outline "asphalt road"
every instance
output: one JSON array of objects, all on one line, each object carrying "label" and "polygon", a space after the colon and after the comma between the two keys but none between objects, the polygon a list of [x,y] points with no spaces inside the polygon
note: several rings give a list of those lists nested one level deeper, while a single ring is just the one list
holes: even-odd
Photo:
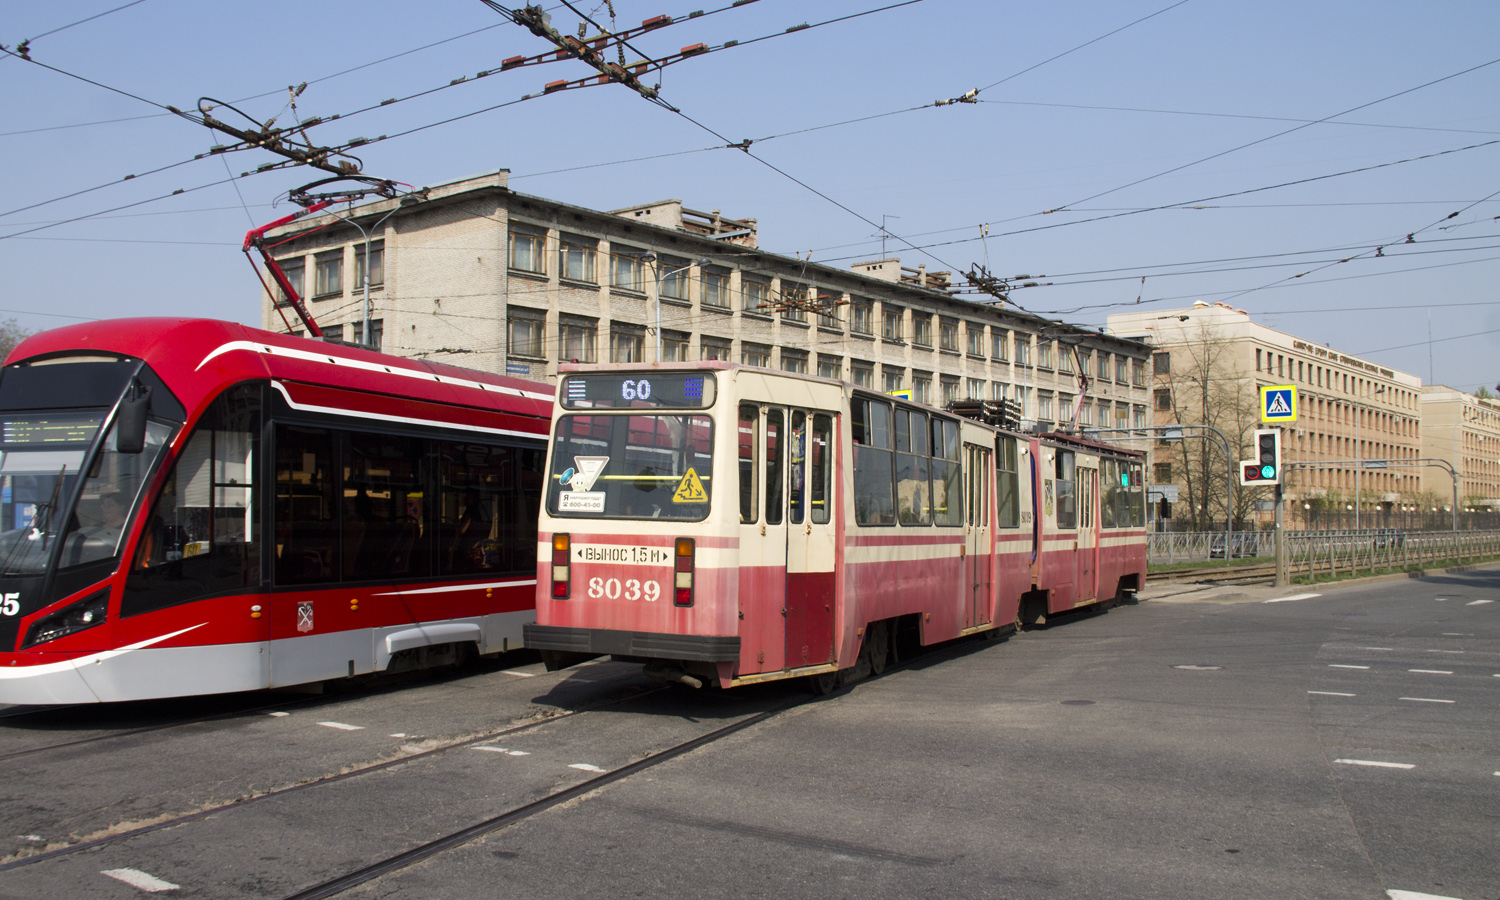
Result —
[{"label": "asphalt road", "polygon": [[[347,891],[346,897],[684,897],[1291,898],[1500,898],[1500,571],[1477,572],[1332,590],[1294,600],[1251,589],[1234,599],[1189,593],[1073,619],[999,641],[965,641],[829,698],[803,703],[726,738]],[[188,702],[58,710],[0,718],[0,822],[0,898],[287,897],[301,890],[753,715],[806,697],[796,685],[774,685],[724,692],[656,688],[628,664],[602,663],[551,675],[522,659],[463,675],[311,697],[265,694]],[[6,869],[7,862],[204,808],[210,815],[93,849]],[[392,765],[338,780],[318,780],[384,761]]]}]

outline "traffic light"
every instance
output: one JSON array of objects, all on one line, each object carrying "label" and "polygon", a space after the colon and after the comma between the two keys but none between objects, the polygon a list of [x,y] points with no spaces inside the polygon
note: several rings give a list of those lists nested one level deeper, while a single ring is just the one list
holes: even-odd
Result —
[{"label": "traffic light", "polygon": [[1254,431],[1253,458],[1242,462],[1240,484],[1252,486],[1271,485],[1281,484],[1280,431],[1275,428]]}]

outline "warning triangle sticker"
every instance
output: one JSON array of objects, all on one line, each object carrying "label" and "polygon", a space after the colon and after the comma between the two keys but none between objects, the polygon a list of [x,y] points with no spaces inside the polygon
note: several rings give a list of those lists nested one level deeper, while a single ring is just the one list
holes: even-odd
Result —
[{"label": "warning triangle sticker", "polygon": [[575,456],[574,460],[577,470],[570,480],[569,484],[573,491],[582,492],[587,492],[591,490],[596,479],[609,460],[608,456],[597,457],[591,456]]},{"label": "warning triangle sticker", "polygon": [[708,497],[701,482],[694,469],[690,467],[686,471],[678,485],[672,499],[674,503],[707,503]]},{"label": "warning triangle sticker", "polygon": [[1268,405],[1266,411],[1266,416],[1287,416],[1291,414],[1291,409],[1285,393],[1279,392],[1274,392],[1270,395]]}]

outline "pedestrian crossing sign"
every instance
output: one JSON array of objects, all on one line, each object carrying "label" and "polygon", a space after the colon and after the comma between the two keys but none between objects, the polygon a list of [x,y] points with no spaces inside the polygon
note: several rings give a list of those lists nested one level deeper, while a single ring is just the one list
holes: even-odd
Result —
[{"label": "pedestrian crossing sign", "polygon": [[1293,384],[1279,386],[1261,386],[1260,391],[1261,421],[1269,423],[1294,423],[1297,418],[1297,403],[1296,388]]}]

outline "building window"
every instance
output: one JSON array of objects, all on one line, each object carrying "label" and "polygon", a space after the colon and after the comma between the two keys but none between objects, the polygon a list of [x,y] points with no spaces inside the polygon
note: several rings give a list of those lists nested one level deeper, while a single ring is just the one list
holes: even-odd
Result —
[{"label": "building window", "polygon": [[854,384],[869,389],[873,389],[874,377],[874,369],[872,363],[854,362],[851,366],[851,372]]},{"label": "building window", "polygon": [[661,257],[658,262],[660,277],[660,297],[685,301],[689,300],[689,283],[690,267],[688,259]]},{"label": "building window", "polygon": [[772,311],[771,294],[771,284],[769,280],[742,274],[742,310],[763,315],[770,315]]},{"label": "building window", "polygon": [[1037,368],[1053,368],[1052,353],[1053,343],[1049,340],[1039,340],[1037,346]]},{"label": "building window", "polygon": [[1079,417],[1079,426],[1089,426],[1093,425],[1093,407],[1086,403],[1080,408]]},{"label": "building window", "polygon": [[807,310],[809,293],[806,285],[790,282],[783,280],[781,284],[781,294],[783,303],[781,313],[784,321],[807,323]]},{"label": "building window", "polygon": [[991,399],[995,401],[1004,401],[1006,398],[1006,384],[1002,382],[991,382]]},{"label": "building window", "polygon": [[903,389],[904,371],[901,367],[886,365],[882,367],[882,392],[889,393]]},{"label": "building window", "polygon": [[1133,427],[1142,429],[1146,427],[1146,411],[1144,406],[1137,405],[1132,407]]},{"label": "building window", "polygon": [[568,316],[562,318],[559,323],[559,360],[592,363],[597,361],[597,320]]},{"label": "building window", "polygon": [[363,319],[350,324],[351,342],[364,347],[378,351],[382,349],[383,335],[383,319],[372,319],[369,324],[370,328],[369,340],[365,340]]},{"label": "building window", "polygon": [[771,348],[767,345],[744,342],[742,346],[741,362],[746,365],[766,368],[770,368],[771,358]]},{"label": "building window", "polygon": [[960,400],[960,383],[956,376],[941,376],[941,382],[942,400],[943,404],[949,404]]},{"label": "building window", "polygon": [[342,293],[342,273],[343,251],[341,250],[319,254],[315,258],[315,296],[324,296]]},{"label": "building window", "polygon": [[840,302],[837,294],[820,290],[817,297],[818,317],[818,327],[842,331],[842,322],[839,310]]},{"label": "building window", "polygon": [[1126,383],[1127,373],[1128,359],[1122,356],[1116,355],[1115,360],[1115,381],[1122,384]]},{"label": "building window", "polygon": [[663,330],[661,338],[662,361],[683,362],[688,361],[689,341],[690,337],[688,333]]},{"label": "building window", "polygon": [[806,374],[808,370],[808,352],[797,350],[791,350],[783,348],[781,352],[781,367],[783,371],[799,374]]},{"label": "building window", "polygon": [[1110,354],[1101,350],[1096,352],[1096,371],[1097,377],[1101,380],[1107,379],[1109,375]]},{"label": "building window", "polygon": [[985,395],[985,382],[983,379],[971,378],[967,378],[967,398],[971,400],[983,400]]},{"label": "building window", "polygon": [[914,372],[912,384],[913,400],[919,403],[930,404],[932,400],[932,381],[930,373],[918,373]]},{"label": "building window", "polygon": [[[383,239],[370,242],[369,253],[368,283],[371,288],[383,285]],[[365,284],[366,270],[365,247],[362,243],[355,246],[356,277],[356,287],[362,288]]]},{"label": "building window", "polygon": [[912,344],[923,347],[932,347],[931,315],[913,312],[912,319]]},{"label": "building window", "polygon": [[1058,353],[1058,368],[1060,372],[1071,374],[1073,371],[1073,351],[1072,347],[1066,344],[1059,344]]},{"label": "building window", "polygon": [[645,277],[645,265],[642,257],[643,251],[625,247],[613,247],[610,259],[611,286],[625,290],[644,291]]},{"label": "building window", "polygon": [[1074,396],[1066,393],[1060,393],[1058,396],[1058,413],[1059,417],[1064,417],[1070,420],[1073,414]]},{"label": "building window", "polygon": [[511,269],[538,274],[546,274],[544,258],[546,238],[544,229],[533,228],[512,223],[509,229],[509,265]]},{"label": "building window", "polygon": [[1164,463],[1155,463],[1153,466],[1153,483],[1158,484],[1169,484],[1173,482],[1172,464],[1169,462]]},{"label": "building window", "polygon": [[1171,411],[1173,407],[1171,393],[1170,389],[1159,389],[1154,392],[1155,409],[1159,411]]},{"label": "building window", "polygon": [[873,302],[869,300],[857,299],[852,300],[851,331],[855,333],[868,335],[873,333]]},{"label": "building window", "polygon": [[942,351],[958,352],[959,348],[958,331],[958,322],[951,320],[940,320],[939,329],[939,346]]},{"label": "building window", "polygon": [[516,308],[510,308],[507,312],[508,344],[510,356],[545,358],[544,344],[545,314],[541,312]]},{"label": "building window", "polygon": [[1030,336],[1016,335],[1015,350],[1015,361],[1018,365],[1025,366],[1031,366],[1031,349]]},{"label": "building window", "polygon": [[[1124,429],[1129,427],[1129,408],[1123,403],[1117,405],[1115,409],[1115,427],[1119,429]],[[1103,417],[1101,414],[1101,426],[1103,423]]]},{"label": "building window", "polygon": [[1144,387],[1146,383],[1145,376],[1145,369],[1143,365],[1140,361],[1132,361],[1131,366],[1131,384],[1137,387]]},{"label": "building window", "polygon": [[882,304],[882,336],[883,340],[898,341],[903,340],[903,329],[904,309],[890,307],[886,304]]},{"label": "building window", "polygon": [[967,347],[967,355],[982,358],[984,353],[983,347],[984,327],[971,322],[965,324]]},{"label": "building window", "polygon": [[817,374],[821,377],[837,380],[842,380],[842,361],[840,357],[823,354],[817,354]]},{"label": "building window", "polygon": [[1037,417],[1039,421],[1052,421],[1054,417],[1053,408],[1053,397],[1051,393],[1045,392],[1038,392],[1038,406]]},{"label": "building window", "polygon": [[991,355],[994,360],[1005,361],[1009,359],[1009,343],[1010,331],[992,328],[992,346]]},{"label": "building window", "polygon": [[[286,280],[300,298],[305,296],[304,284],[305,264],[304,258],[299,257],[277,260],[277,265],[281,268]],[[283,305],[289,301],[284,291],[277,290],[278,302]]]},{"label": "building window", "polygon": [[644,330],[642,326],[612,322],[610,333],[610,361],[614,363],[636,363],[644,361]]},{"label": "building window", "polygon": [[565,234],[560,237],[559,250],[559,274],[561,278],[578,282],[597,283],[597,244],[588,239]]},{"label": "building window", "polygon": [[1162,375],[1168,375],[1171,373],[1170,356],[1170,352],[1158,352],[1153,355],[1154,374],[1159,376]]},{"label": "building window", "polygon": [[1259,373],[1262,369],[1263,361],[1263,350],[1258,347],[1255,351],[1255,371]]},{"label": "building window", "polygon": [[705,267],[702,271],[702,305],[728,309],[730,305],[729,278],[729,270],[716,267]]},{"label": "building window", "polygon": [[700,358],[705,361],[727,361],[732,359],[731,342],[727,339],[704,336],[700,338]]}]

